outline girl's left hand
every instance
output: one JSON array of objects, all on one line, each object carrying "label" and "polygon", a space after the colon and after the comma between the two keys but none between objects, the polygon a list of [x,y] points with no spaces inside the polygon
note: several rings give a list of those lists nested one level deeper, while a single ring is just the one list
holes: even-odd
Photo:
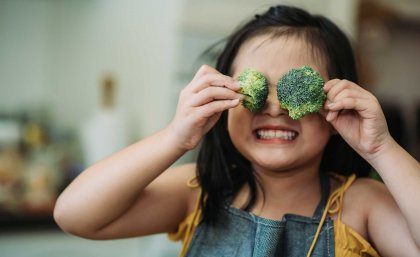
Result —
[{"label": "girl's left hand", "polygon": [[385,117],[378,101],[374,95],[352,82],[345,80],[333,79],[324,84],[324,90],[327,95],[327,100],[324,107],[327,110],[326,119],[352,148],[356,150],[361,156],[368,160],[374,157],[385,145],[391,137],[389,133]]}]

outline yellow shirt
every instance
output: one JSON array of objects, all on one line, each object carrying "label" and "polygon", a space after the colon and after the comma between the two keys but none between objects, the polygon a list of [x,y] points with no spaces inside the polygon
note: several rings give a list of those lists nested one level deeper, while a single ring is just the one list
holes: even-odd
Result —
[{"label": "yellow shirt", "polygon": [[[310,256],[319,234],[321,228],[328,214],[338,214],[337,218],[334,222],[335,256],[338,257],[380,257],[376,250],[372,247],[368,241],[355,231],[341,222],[341,211],[345,192],[355,180],[355,175],[348,177],[341,176],[336,174],[331,174],[335,177],[342,181],[342,185],[335,191],[331,194],[326,205],[317,233],[314,238],[311,249],[309,251],[307,256]],[[183,242],[179,257],[185,256],[187,250],[195,230],[201,219],[202,212],[200,206],[199,200],[197,200],[195,210],[190,214],[180,223],[176,232],[169,234],[169,238],[174,241],[181,240]],[[189,183],[189,186],[194,187],[199,187],[195,184]]]}]

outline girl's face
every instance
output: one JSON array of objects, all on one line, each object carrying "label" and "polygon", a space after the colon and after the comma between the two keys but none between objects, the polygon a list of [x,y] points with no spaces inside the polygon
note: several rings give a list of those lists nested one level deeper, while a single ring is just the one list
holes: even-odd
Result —
[{"label": "girl's face", "polygon": [[294,37],[288,37],[282,36],[274,38],[266,35],[262,35],[251,39],[242,45],[233,63],[233,78],[237,78],[245,68],[253,68],[263,73],[269,84],[269,93],[266,105],[262,110],[253,114],[241,105],[228,111],[228,132],[233,143],[240,153],[252,163],[255,170],[282,171],[305,168],[318,168],[324,148],[328,141],[332,131],[331,127],[319,113],[310,114],[298,120],[294,120],[289,117],[287,110],[281,108],[277,97],[276,86],[279,79],[291,69],[307,65],[319,72],[325,81],[327,81],[327,74],[324,62],[316,59],[310,46],[302,40]]}]

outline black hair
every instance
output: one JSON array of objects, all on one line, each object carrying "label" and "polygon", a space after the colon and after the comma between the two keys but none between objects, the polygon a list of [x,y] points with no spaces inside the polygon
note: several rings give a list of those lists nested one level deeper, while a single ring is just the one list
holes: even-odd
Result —
[{"label": "black hair", "polygon": [[[279,5],[271,8],[261,15],[257,15],[238,29],[226,40],[226,44],[217,60],[216,69],[223,74],[231,75],[233,62],[242,44],[253,37],[264,34],[276,36],[288,35],[302,37],[319,53],[325,58],[326,68],[330,79],[335,78],[344,79],[358,83],[355,61],[352,48],[347,36],[330,20],[320,15],[313,15],[299,8]],[[198,154],[197,167],[197,177],[203,191],[201,202],[204,222],[215,222],[224,200],[234,196],[243,185],[247,184],[250,189],[250,196],[244,209],[249,210],[255,203],[257,188],[257,182],[250,162],[239,153],[232,143],[227,130],[227,118],[228,112],[224,111],[216,124],[204,137]],[[370,166],[338,135],[333,135],[329,141],[324,151],[320,166],[320,172],[326,172],[333,171],[345,175],[353,173],[360,177],[369,175]]]}]

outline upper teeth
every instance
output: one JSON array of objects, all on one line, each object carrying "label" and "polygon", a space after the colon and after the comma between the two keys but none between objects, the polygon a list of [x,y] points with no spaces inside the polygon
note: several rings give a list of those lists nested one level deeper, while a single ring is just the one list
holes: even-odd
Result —
[{"label": "upper teeth", "polygon": [[258,130],[257,133],[258,136],[263,139],[278,139],[291,140],[295,137],[297,133],[293,131],[274,130]]}]

